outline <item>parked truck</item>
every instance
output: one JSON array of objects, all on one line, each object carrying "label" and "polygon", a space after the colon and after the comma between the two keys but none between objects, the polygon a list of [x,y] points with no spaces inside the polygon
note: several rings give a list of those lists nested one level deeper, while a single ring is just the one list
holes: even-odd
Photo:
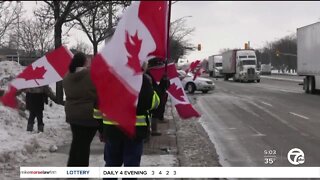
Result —
[{"label": "parked truck", "polygon": [[320,22],[318,22],[313,24],[298,28],[297,31],[297,73],[301,76],[305,76],[304,80],[303,87],[306,93],[315,93],[316,90],[320,90]]},{"label": "parked truck", "polygon": [[258,72],[257,71],[257,61],[255,51],[252,49],[237,49],[235,50],[231,50],[227,51],[222,54],[222,73],[224,76],[224,80],[227,80],[232,77],[234,81],[247,82],[253,82],[255,81],[259,83],[260,81],[260,76]]},{"label": "parked truck", "polygon": [[213,56],[209,56],[208,61],[208,65],[209,75],[212,77],[223,77],[222,72],[222,56],[220,55],[211,55]]}]

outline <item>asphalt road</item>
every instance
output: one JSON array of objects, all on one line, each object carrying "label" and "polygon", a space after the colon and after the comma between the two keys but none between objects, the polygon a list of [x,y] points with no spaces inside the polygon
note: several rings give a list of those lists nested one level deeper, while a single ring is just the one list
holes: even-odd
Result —
[{"label": "asphalt road", "polygon": [[[320,105],[320,95],[314,95],[304,94],[299,82],[267,79],[263,78],[260,83],[243,83],[219,80],[214,79],[216,85],[216,89],[208,94],[197,93],[193,95],[188,95],[190,99],[203,114],[200,121],[212,141],[215,145],[219,157],[220,165],[228,167],[257,166],[262,167],[266,166],[270,167],[277,166],[294,166],[288,160],[287,156],[289,151],[294,148],[300,148],[304,153],[305,162],[297,166],[320,166]],[[293,159],[294,155],[289,158]]]}]

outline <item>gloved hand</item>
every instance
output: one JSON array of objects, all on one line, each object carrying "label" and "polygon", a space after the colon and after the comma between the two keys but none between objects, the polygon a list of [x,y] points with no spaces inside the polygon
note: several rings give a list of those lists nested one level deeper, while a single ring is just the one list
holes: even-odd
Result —
[{"label": "gloved hand", "polygon": [[164,75],[163,76],[160,81],[160,86],[164,88],[166,91],[168,89],[170,85],[170,81],[167,75],[166,74]]}]

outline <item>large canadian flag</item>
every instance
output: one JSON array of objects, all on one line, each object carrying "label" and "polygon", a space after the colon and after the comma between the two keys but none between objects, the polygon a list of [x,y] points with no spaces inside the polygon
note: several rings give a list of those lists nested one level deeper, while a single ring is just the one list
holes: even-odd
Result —
[{"label": "large canadian flag", "polygon": [[73,55],[68,49],[62,46],[53,51],[48,53],[25,68],[15,79],[11,81],[9,85],[9,89],[4,95],[1,99],[1,102],[5,105],[16,109],[17,105],[16,99],[15,97],[18,90],[27,88],[38,87],[46,85],[62,80],[64,76],[68,71],[68,67],[72,59]]},{"label": "large canadian flag", "polygon": [[93,58],[91,66],[91,76],[97,90],[99,101],[99,110],[109,119],[118,123],[120,127],[130,136],[135,135],[136,109],[138,98],[142,83],[143,72],[141,66],[144,62],[154,57],[165,57],[167,41],[166,43],[168,15],[168,1],[140,1],[138,2],[133,2],[123,15],[112,38],[98,54]]},{"label": "large canadian flag", "polygon": [[[190,103],[182,85],[181,80],[179,79],[177,71],[174,63],[170,63],[169,65],[168,63],[167,70],[168,76],[170,80],[170,85],[167,91],[178,113],[181,118],[185,119],[193,117],[200,117],[200,114],[194,109]],[[160,81],[163,75],[165,70],[165,65],[161,66],[150,68],[150,72],[154,79],[158,82]]]}]

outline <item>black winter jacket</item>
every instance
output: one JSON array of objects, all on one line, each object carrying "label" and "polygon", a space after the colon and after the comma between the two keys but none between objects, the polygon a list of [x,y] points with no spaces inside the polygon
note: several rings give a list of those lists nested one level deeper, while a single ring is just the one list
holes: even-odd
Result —
[{"label": "black winter jacket", "polygon": [[41,87],[31,88],[26,90],[26,109],[27,109],[32,112],[40,112],[44,110],[44,103],[48,104],[48,98],[49,96],[52,100],[56,101],[56,98],[54,94],[48,86],[43,86]]},{"label": "black winter jacket", "polygon": [[[148,110],[151,109],[152,105],[152,101],[154,93],[154,90],[152,86],[150,77],[146,74],[143,75],[143,80],[141,89],[139,94],[137,108],[136,115],[148,115]],[[104,134],[105,138],[120,139],[128,138],[128,136],[120,129],[115,125],[108,125],[104,124]],[[136,132],[135,137],[132,138],[135,140],[141,140],[146,138],[149,134],[149,130],[150,126],[149,125],[147,126],[136,126]],[[150,123],[148,118],[147,123],[147,124]]]}]

